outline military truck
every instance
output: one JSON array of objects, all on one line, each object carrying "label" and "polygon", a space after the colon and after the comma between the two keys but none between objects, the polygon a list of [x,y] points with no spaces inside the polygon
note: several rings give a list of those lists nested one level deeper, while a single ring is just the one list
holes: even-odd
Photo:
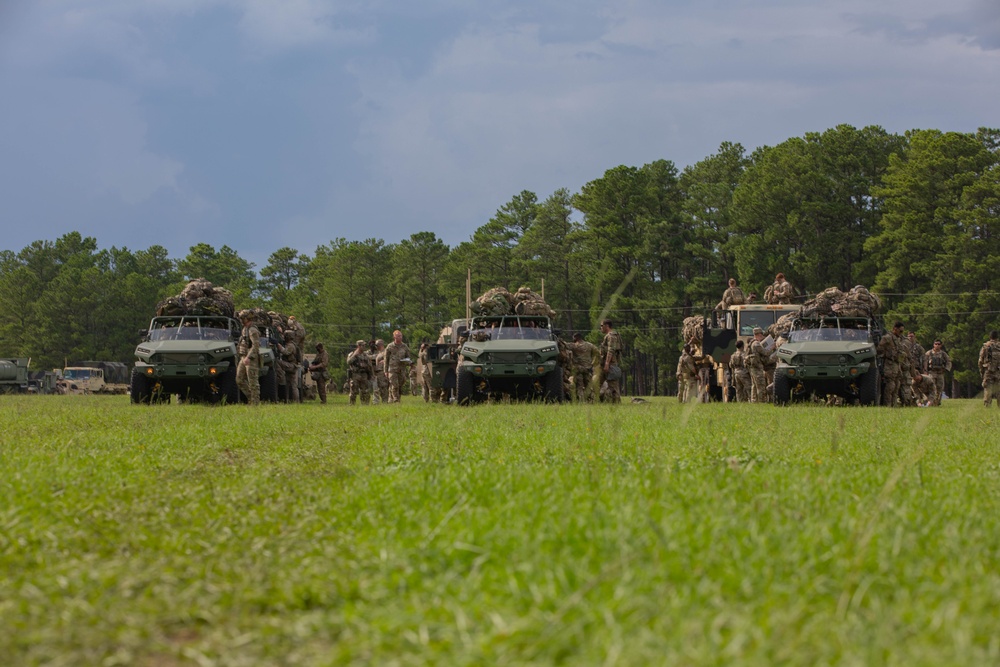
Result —
[{"label": "military truck", "polygon": [[30,361],[28,358],[0,358],[0,393],[27,393],[29,390],[29,384],[28,369]]},{"label": "military truck", "polygon": [[735,390],[728,376],[728,366],[731,355],[736,351],[736,342],[741,339],[746,347],[753,339],[753,329],[758,326],[766,332],[779,319],[789,313],[797,313],[801,306],[793,304],[745,304],[731,306],[727,309],[716,311],[709,317],[704,319],[702,340],[695,343],[697,356],[707,356],[712,359],[714,370],[711,377],[710,392],[714,400],[729,401],[735,400]]},{"label": "military truck", "polygon": [[431,389],[452,392],[456,390],[456,371],[459,352],[459,341],[466,336],[469,328],[469,320],[461,318],[453,320],[449,326],[445,326],[441,331],[437,342],[428,346],[427,353],[428,364],[431,371]]},{"label": "military truck", "polygon": [[69,363],[62,370],[57,373],[59,377],[57,384],[61,393],[66,394],[126,394],[129,390],[129,378],[127,364],[119,362],[87,361]]},{"label": "military truck", "polygon": [[876,317],[848,317],[833,315],[814,317],[798,317],[793,320],[785,342],[777,350],[778,364],[775,370],[773,392],[775,404],[781,405],[813,396],[839,396],[849,402],[856,402],[862,405],[878,405],[880,389],[880,373],[877,363],[876,346],[884,332],[884,324]]},{"label": "military truck", "polygon": [[[233,403],[241,401],[241,393],[236,385],[237,347],[242,329],[241,323],[236,319],[219,315],[178,315],[153,317],[147,330],[139,331],[142,340],[135,350],[136,361],[131,378],[131,402],[135,404],[165,402],[176,393],[182,400]],[[267,332],[262,330],[260,340],[261,362],[259,374],[261,400],[276,402],[278,398],[274,365],[276,355],[269,345]]]},{"label": "military truck", "polygon": [[558,362],[559,353],[557,339],[548,316],[503,315],[499,316],[479,316],[472,318],[467,340],[461,347],[456,369],[456,396],[459,405],[468,405],[492,398],[509,398],[513,400],[529,400],[537,398],[558,403],[563,400],[563,374]]}]

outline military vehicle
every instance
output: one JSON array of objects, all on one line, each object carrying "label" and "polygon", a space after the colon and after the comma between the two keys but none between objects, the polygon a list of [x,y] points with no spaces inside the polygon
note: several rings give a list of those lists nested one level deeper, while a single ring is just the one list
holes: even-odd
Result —
[{"label": "military vehicle", "polygon": [[30,361],[28,358],[0,358],[0,393],[27,393],[29,390],[29,384],[28,369]]},{"label": "military vehicle", "polygon": [[777,351],[778,363],[775,373],[773,391],[775,404],[784,405],[791,401],[812,397],[839,396],[849,402],[857,402],[863,405],[877,405],[879,401],[880,373],[877,363],[876,346],[884,332],[884,326],[880,319],[869,317],[847,317],[832,315],[814,317],[798,317],[793,320],[785,342]]},{"label": "military vehicle", "polygon": [[456,370],[459,352],[459,342],[468,332],[469,320],[462,318],[453,320],[451,324],[441,330],[437,343],[429,345],[427,351],[428,364],[431,371],[431,389],[453,392],[456,388]]},{"label": "military vehicle", "polygon": [[[217,315],[179,315],[153,317],[148,329],[139,332],[142,340],[135,350],[136,361],[131,378],[131,403],[167,402],[171,394],[178,394],[182,400],[233,403],[241,401],[241,393],[236,385],[237,347],[242,329],[241,323],[233,318]],[[261,362],[259,374],[261,400],[277,402],[277,385],[274,367],[275,355],[268,342],[268,333],[262,330],[260,340]]]},{"label": "military vehicle", "polygon": [[126,364],[119,362],[82,361],[68,364],[58,373],[59,379],[57,383],[61,394],[126,394],[129,390],[128,368]]},{"label": "military vehicle", "polygon": [[544,316],[503,315],[499,316],[477,316],[472,318],[467,340],[461,347],[456,369],[456,396],[459,405],[467,405],[491,398],[509,398],[513,400],[528,400],[536,398],[556,402],[563,401],[563,374],[558,362],[559,353],[556,335],[552,330],[549,318]]},{"label": "military vehicle", "polygon": [[715,367],[711,377],[710,392],[714,400],[729,401],[735,400],[735,390],[728,378],[728,366],[731,355],[736,351],[736,342],[741,339],[746,347],[753,338],[753,329],[758,326],[766,332],[780,318],[789,313],[796,313],[802,308],[797,304],[746,304],[730,306],[727,310],[717,311],[704,320],[702,340],[695,343],[697,356],[709,356],[712,360]]}]

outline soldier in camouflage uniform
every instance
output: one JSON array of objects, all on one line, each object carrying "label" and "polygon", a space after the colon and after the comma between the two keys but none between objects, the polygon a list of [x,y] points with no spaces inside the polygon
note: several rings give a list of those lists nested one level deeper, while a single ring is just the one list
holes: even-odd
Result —
[{"label": "soldier in camouflage uniform", "polygon": [[911,384],[912,389],[917,405],[926,406],[930,405],[932,400],[934,389],[934,380],[929,374],[918,374],[913,377]]},{"label": "soldier in camouflage uniform", "polygon": [[683,349],[677,365],[676,375],[678,382],[678,398],[679,402],[684,403],[688,402],[695,393],[697,384],[697,367],[689,345],[685,345]]},{"label": "soldier in camouflage uniform", "polygon": [[916,374],[924,373],[926,369],[923,366],[926,350],[921,346],[917,340],[914,332],[910,331],[907,335],[910,346],[911,365]]},{"label": "soldier in camouflage uniform", "polygon": [[902,341],[903,323],[897,321],[890,332],[886,333],[878,343],[877,352],[883,361],[883,404],[890,407],[894,407],[898,405],[902,375],[901,361],[905,358],[906,352],[903,347]]},{"label": "soldier in camouflage uniform", "polygon": [[385,348],[385,370],[388,381],[388,403],[401,403],[403,377],[408,374],[407,366],[412,363],[408,346],[404,343],[401,331],[395,330],[393,334],[393,341]]},{"label": "soldier in camouflage uniform", "polygon": [[775,282],[769,288],[767,302],[771,304],[788,304],[792,303],[792,298],[794,294],[794,289],[790,283],[786,280],[783,273],[778,273],[775,278]]},{"label": "soldier in camouflage uniform", "polygon": [[418,396],[420,393],[420,384],[418,364],[416,363],[411,363],[409,369],[409,376],[408,380],[410,389],[411,396]]},{"label": "soldier in camouflage uniform", "polygon": [[915,406],[916,402],[912,390],[912,380],[915,372],[912,363],[912,344],[906,336],[901,336],[898,342],[904,353],[900,356],[900,375],[899,396],[900,404],[904,407]]},{"label": "soldier in camouflage uniform", "polygon": [[243,310],[238,314],[243,326],[238,345],[238,354],[240,358],[237,368],[236,384],[252,406],[260,406],[260,383],[259,379],[260,357],[259,330],[253,323],[253,316],[249,310]]},{"label": "soldier in camouflage uniform", "polygon": [[748,369],[746,365],[746,354],[744,351],[745,346],[743,341],[737,341],[736,346],[736,352],[731,355],[729,365],[733,382],[736,392],[736,402],[749,402],[751,395],[752,380]]},{"label": "soldier in camouflage uniform", "polygon": [[377,339],[374,344],[375,384],[373,387],[373,403],[387,403],[389,395],[389,386],[388,377],[386,374],[386,363],[385,345],[383,339]]},{"label": "soldier in camouflage uniform", "polygon": [[935,340],[932,349],[925,353],[925,365],[927,372],[932,378],[935,384],[934,393],[931,404],[934,406],[940,406],[945,384],[945,373],[951,369],[951,361],[940,340]]},{"label": "soldier in camouflage uniform", "polygon": [[300,402],[298,379],[300,370],[300,366],[298,362],[298,348],[295,342],[296,334],[292,329],[287,329],[284,333],[284,343],[278,363],[284,371],[286,379],[286,388],[287,394],[284,398],[296,403]]},{"label": "soldier in camouflage uniform", "polygon": [[328,370],[329,360],[329,354],[325,349],[323,343],[319,342],[315,345],[316,355],[312,362],[309,366],[309,370],[316,384],[317,391],[322,404],[326,404],[327,400],[327,387],[329,380],[329,374]]},{"label": "soldier in camouflage uniform", "polygon": [[989,407],[994,399],[1000,407],[1000,334],[996,329],[990,333],[989,340],[981,347],[978,363],[982,376],[982,384],[984,391],[984,406]]},{"label": "soldier in camouflage uniform", "polygon": [[349,403],[354,406],[359,395],[362,405],[370,404],[371,398],[372,383],[374,379],[374,364],[366,349],[366,342],[362,340],[357,340],[355,349],[348,355],[347,360],[349,380]]},{"label": "soldier in camouflage uniform", "polygon": [[573,342],[571,346],[573,356],[572,367],[573,387],[576,400],[591,403],[595,401],[593,382],[594,362],[599,356],[600,352],[597,346],[583,339],[580,333],[575,333],[573,337]]},{"label": "soldier in camouflage uniform", "polygon": [[714,310],[718,311],[725,310],[734,305],[742,305],[746,303],[746,298],[743,292],[737,285],[735,278],[730,278],[728,282],[728,288],[725,290],[721,300]]},{"label": "soldier in camouflage uniform", "polygon": [[420,368],[420,381],[423,398],[425,402],[430,402],[432,390],[432,370],[428,356],[429,345],[426,342],[421,344],[418,356]]},{"label": "soldier in camouflage uniform", "polygon": [[[603,371],[603,377],[608,385],[607,398],[610,403],[621,403],[620,385],[621,371],[620,365],[623,346],[620,334],[613,329],[613,322],[609,319],[604,319],[601,324],[601,331],[605,334],[600,347],[601,359],[601,367]],[[612,379],[614,375],[618,376]]]},{"label": "soldier in camouflage uniform", "polygon": [[750,348],[745,358],[745,365],[751,377],[751,403],[766,403],[769,399],[767,388],[767,382],[764,370],[764,363],[768,356],[763,344],[764,334],[762,328],[757,327],[753,329],[754,340],[750,342]]}]

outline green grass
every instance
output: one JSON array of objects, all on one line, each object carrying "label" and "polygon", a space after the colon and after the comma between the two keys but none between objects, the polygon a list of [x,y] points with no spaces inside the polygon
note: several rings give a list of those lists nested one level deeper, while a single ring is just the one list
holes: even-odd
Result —
[{"label": "green grass", "polygon": [[618,406],[428,406],[407,396],[403,405],[350,408],[340,396],[327,406],[131,406],[123,397],[2,397],[0,461],[0,654],[9,665],[591,664],[596,665],[976,665],[1000,663],[1000,409],[985,410],[980,401],[948,401],[941,408],[905,410],[677,404],[673,399]]}]

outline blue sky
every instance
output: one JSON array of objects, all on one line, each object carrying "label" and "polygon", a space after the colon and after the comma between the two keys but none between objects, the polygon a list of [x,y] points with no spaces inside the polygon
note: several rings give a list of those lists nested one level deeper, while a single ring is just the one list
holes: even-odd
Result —
[{"label": "blue sky", "polygon": [[714,153],[723,141],[741,142],[748,150],[844,123],[881,126],[894,133],[922,127],[967,132],[1000,125],[1000,4],[993,0],[612,0],[459,2],[452,0],[0,0],[0,249],[18,250],[35,240],[53,240],[72,230],[97,238],[99,245],[143,249],[158,243],[179,259],[197,242],[230,246],[261,268],[271,252],[286,245],[307,253],[335,238],[401,240],[419,231],[433,231],[451,246],[467,239],[515,194],[530,189],[543,199],[560,187],[574,191],[612,167],[669,159],[681,169]]}]

